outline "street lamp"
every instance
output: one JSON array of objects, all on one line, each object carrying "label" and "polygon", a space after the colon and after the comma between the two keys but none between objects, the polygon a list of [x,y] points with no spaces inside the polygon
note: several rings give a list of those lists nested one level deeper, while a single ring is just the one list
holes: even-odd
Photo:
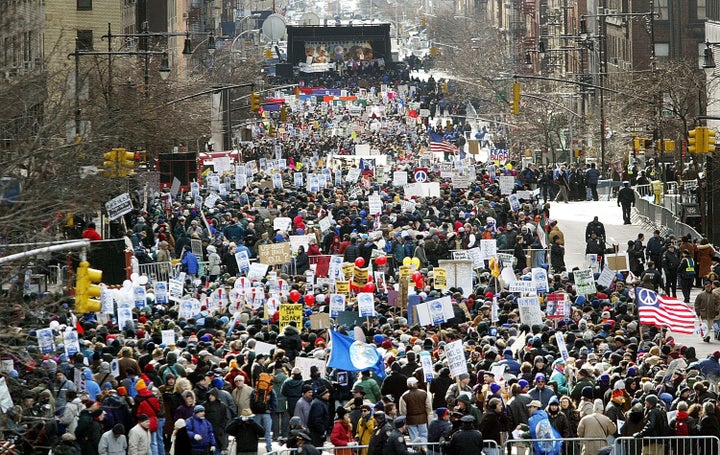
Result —
[{"label": "street lamp", "polygon": [[[163,80],[166,80],[170,73],[168,52],[164,51],[112,51],[106,52],[82,50],[79,46],[79,41],[76,39],[75,51],[67,56],[68,59],[75,58],[75,89],[74,98],[75,110],[74,117],[76,138],[80,137],[81,124],[80,89],[80,66],[79,64],[81,56],[108,56],[123,55],[144,56],[145,63],[144,68],[145,96],[148,96],[149,77],[149,57],[152,55],[162,55],[162,60],[160,70],[160,75]],[[111,80],[112,67],[110,65],[110,73],[107,78]]]}]

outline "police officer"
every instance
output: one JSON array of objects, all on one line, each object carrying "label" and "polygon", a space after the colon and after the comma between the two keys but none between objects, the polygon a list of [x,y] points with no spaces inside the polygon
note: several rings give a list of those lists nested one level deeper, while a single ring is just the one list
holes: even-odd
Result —
[{"label": "police officer", "polygon": [[628,181],[624,181],[623,186],[618,193],[617,203],[620,207],[622,204],[622,209],[624,224],[628,225],[631,224],[630,216],[631,214],[631,207],[635,207],[635,195]]},{"label": "police officer", "polygon": [[405,416],[399,416],[394,421],[395,429],[389,434],[384,453],[386,455],[409,455],[417,452],[409,451],[406,445],[405,438],[403,434],[407,428]]},{"label": "police officer", "polygon": [[312,444],[312,438],[304,432],[299,432],[296,438],[297,444],[297,453],[304,455],[320,455],[320,451]]},{"label": "police officer", "polygon": [[455,454],[470,454],[481,453],[483,449],[483,437],[481,432],[475,429],[475,417],[471,415],[466,415],[461,418],[461,429],[453,435],[448,447],[448,453]]}]

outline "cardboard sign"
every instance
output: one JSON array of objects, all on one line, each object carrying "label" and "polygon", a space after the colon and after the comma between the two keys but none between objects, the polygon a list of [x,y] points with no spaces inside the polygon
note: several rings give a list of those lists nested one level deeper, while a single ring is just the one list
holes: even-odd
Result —
[{"label": "cardboard sign", "polygon": [[450,373],[453,378],[458,376],[461,374],[468,374],[467,362],[465,356],[463,344],[462,340],[457,340],[450,343],[446,344],[445,349],[446,356]]},{"label": "cardboard sign", "polygon": [[259,245],[258,250],[259,261],[264,264],[269,265],[273,265],[286,264],[291,262],[291,258],[290,243],[284,242],[283,243]]},{"label": "cardboard sign", "polygon": [[618,254],[609,254],[605,255],[605,265],[615,271],[629,271],[629,262],[628,258],[627,253],[620,253]]},{"label": "cardboard sign", "polygon": [[311,325],[311,330],[326,329],[331,327],[330,320],[330,315],[327,313],[318,313],[312,314],[309,318]]}]

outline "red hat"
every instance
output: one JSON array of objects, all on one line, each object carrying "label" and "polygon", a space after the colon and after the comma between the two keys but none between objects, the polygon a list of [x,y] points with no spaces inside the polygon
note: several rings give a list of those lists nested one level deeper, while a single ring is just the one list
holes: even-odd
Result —
[{"label": "red hat", "polygon": [[143,315],[138,318],[138,320],[140,323],[144,323],[147,322],[147,318]]},{"label": "red hat", "polygon": [[325,343],[325,340],[323,338],[319,337],[315,340],[315,343],[314,343],[316,347],[321,343]]}]

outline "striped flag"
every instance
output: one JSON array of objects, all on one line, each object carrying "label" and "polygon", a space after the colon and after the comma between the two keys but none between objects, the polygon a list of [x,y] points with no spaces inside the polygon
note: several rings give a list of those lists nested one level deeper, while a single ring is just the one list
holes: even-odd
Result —
[{"label": "striped flag", "polygon": [[448,153],[454,154],[458,153],[458,148],[454,145],[447,141],[439,134],[432,131],[428,131],[429,134],[431,151],[433,152]]},{"label": "striped flag", "polygon": [[636,288],[636,302],[638,306],[639,319],[641,324],[652,325],[659,327],[667,327],[672,331],[678,333],[693,334],[695,330],[695,322],[696,316],[693,309],[683,302],[677,299],[659,295],[655,292],[651,290],[643,288]]}]

